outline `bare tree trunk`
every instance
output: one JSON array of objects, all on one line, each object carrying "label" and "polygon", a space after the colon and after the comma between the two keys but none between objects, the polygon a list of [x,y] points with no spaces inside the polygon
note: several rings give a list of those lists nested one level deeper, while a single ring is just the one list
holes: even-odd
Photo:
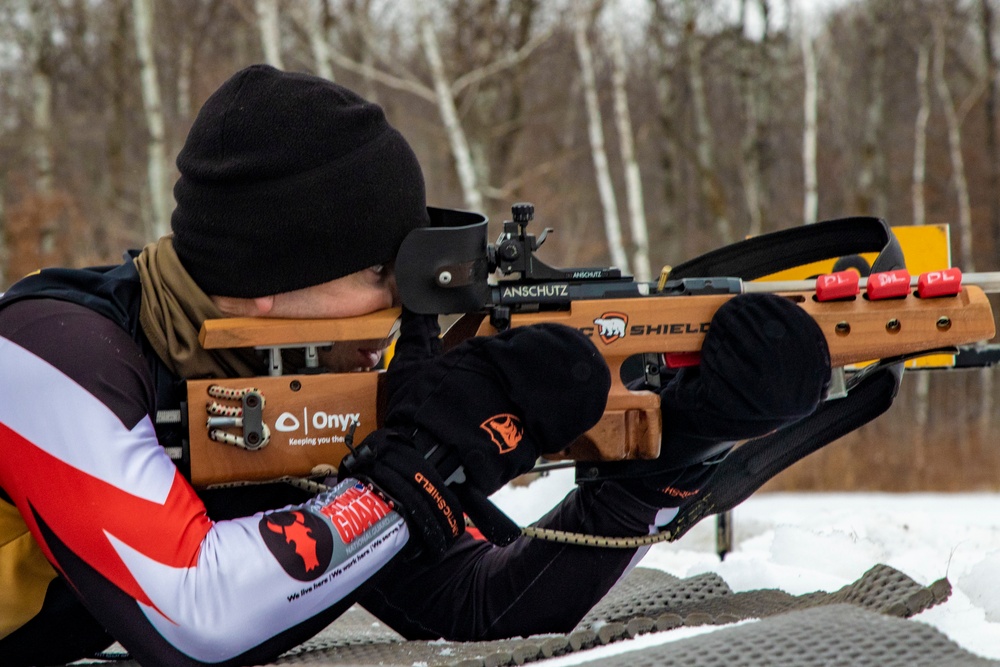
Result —
[{"label": "bare tree trunk", "polygon": [[939,21],[935,23],[934,44],[934,71],[935,87],[944,112],[947,128],[949,151],[952,168],[952,180],[958,204],[958,224],[960,235],[958,265],[965,271],[970,272],[975,271],[972,234],[971,211],[967,181],[964,168],[964,161],[961,149],[961,131],[958,117],[945,74],[944,65],[946,46],[944,25]]},{"label": "bare tree trunk", "polygon": [[773,67],[770,56],[770,9],[769,0],[758,0],[763,22],[762,35],[759,41],[747,38],[745,24],[746,4],[741,2],[739,46],[737,71],[746,115],[745,129],[741,148],[743,185],[749,220],[747,235],[757,236],[763,231],[764,217],[764,186],[763,182],[764,148],[764,128],[768,122],[767,99]]},{"label": "bare tree trunk", "polygon": [[169,229],[171,193],[167,180],[165,131],[157,69],[153,49],[153,21],[151,0],[132,0],[134,28],[138,58],[140,67],[142,96],[148,132],[147,163],[151,209],[147,222],[147,235],[149,240],[165,235]]},{"label": "bare tree trunk", "polygon": [[657,56],[657,69],[655,87],[657,106],[657,119],[660,130],[660,162],[664,205],[658,216],[657,226],[671,238],[676,226],[677,193],[681,188],[678,171],[679,155],[675,125],[675,104],[672,78],[675,66],[675,50],[669,42],[671,22],[661,0],[651,0],[653,14],[650,29]]},{"label": "bare tree trunk", "polygon": [[36,68],[32,75],[33,91],[33,123],[35,136],[34,151],[34,158],[36,175],[35,186],[39,192],[48,193],[52,191],[54,182],[53,175],[53,163],[51,139],[52,127],[51,107],[52,103],[52,81],[48,73]]},{"label": "bare tree trunk", "polygon": [[803,212],[803,223],[808,224],[816,222],[818,217],[817,121],[818,115],[818,76],[814,42],[803,19],[800,28],[800,35],[803,60],[804,84],[803,110],[804,114],[803,147],[804,197]]},{"label": "bare tree trunk", "polygon": [[727,245],[733,241],[733,233],[726,209],[727,209],[716,169],[714,154],[714,138],[708,110],[701,59],[703,44],[697,33],[695,12],[697,12],[696,4],[688,0],[686,7],[688,13],[685,43],[687,47],[689,81],[691,88],[691,93],[695,127],[696,156],[699,181],[702,196],[709,210],[719,242]]},{"label": "bare tree trunk", "polygon": [[596,81],[591,50],[587,35],[590,23],[589,16],[590,7],[589,3],[577,5],[574,11],[574,34],[576,50],[580,66],[581,78],[586,108],[588,115],[588,133],[600,200],[602,205],[604,226],[612,263],[624,272],[630,272],[628,260],[623,246],[617,204],[608,163],[603,132],[603,122],[598,100]]},{"label": "bare tree trunk", "polygon": [[32,64],[31,80],[32,86],[32,124],[33,131],[32,152],[35,170],[35,188],[39,193],[51,194],[54,186],[52,132],[52,108],[53,84],[51,72],[52,28],[49,12],[53,9],[39,3],[29,3],[32,26],[31,54]]},{"label": "bare tree trunk", "polygon": [[[930,96],[928,88],[929,46],[925,43],[921,43],[918,48],[918,56],[916,72],[916,83],[919,106],[915,121],[914,138],[914,156],[912,180],[913,225],[925,225],[925,190],[927,127],[930,113]],[[913,422],[914,463],[917,470],[923,472],[926,466],[927,433],[930,404],[930,372],[918,372],[916,376],[912,406]]]},{"label": "bare tree trunk", "polygon": [[107,76],[109,92],[107,96],[108,113],[105,151],[107,167],[101,174],[105,180],[102,188],[105,200],[103,204],[109,225],[101,225],[95,229],[95,247],[100,256],[117,256],[121,246],[121,235],[127,228],[128,245],[136,245],[134,239],[147,237],[146,227],[136,230],[132,226],[138,218],[145,225],[145,219],[134,215],[135,199],[126,194],[126,179],[129,171],[126,153],[129,113],[127,106],[127,91],[133,83],[134,74],[130,64],[132,49],[130,38],[131,11],[129,2],[120,0],[114,4],[114,29],[109,45]]},{"label": "bare tree trunk", "polygon": [[[397,73],[377,64],[380,60],[393,66],[393,58],[366,48],[361,52],[364,60],[360,62],[335,48],[330,48],[330,59],[337,65],[362,76],[367,80],[415,95],[436,105],[442,120],[456,168],[466,207],[475,210],[482,210],[484,205],[484,192],[488,187],[483,174],[477,172],[469,141],[456,105],[456,95],[465,88],[476,85],[489,77],[499,74],[519,65],[552,34],[550,29],[536,36],[517,50],[509,50],[487,64],[465,73],[452,81],[449,80],[431,15],[433,7],[427,3],[417,3],[416,31],[420,47],[427,61],[433,83],[430,87],[402,66],[394,68]],[[355,20],[363,24],[364,16],[356,16]]]},{"label": "bare tree trunk", "polygon": [[418,20],[418,29],[421,43],[430,68],[433,81],[436,102],[448,137],[462,189],[466,207],[474,211],[483,211],[483,197],[479,185],[468,141],[461,123],[445,70],[433,24],[430,15],[430,10],[426,3],[420,3],[420,14]]},{"label": "bare tree trunk", "polygon": [[884,77],[886,57],[887,29],[879,11],[879,4],[875,2],[870,10],[869,20],[874,32],[871,47],[874,51],[871,55],[872,69],[862,145],[862,152],[858,180],[858,200],[856,206],[859,213],[886,217],[887,209],[886,196],[881,186],[884,181],[884,161],[881,142],[883,132],[885,99],[884,94]]},{"label": "bare tree trunk", "polygon": [[334,75],[331,64],[328,40],[331,17],[327,0],[310,0],[308,7],[306,29],[316,69],[317,75],[328,80],[334,80]]},{"label": "bare tree trunk", "polygon": [[914,157],[911,193],[912,191],[913,225],[922,225],[926,224],[925,199],[927,129],[930,112],[930,97],[928,87],[929,54],[930,48],[925,42],[918,47],[918,58],[916,74],[916,81],[919,105],[915,121],[914,144]]},{"label": "bare tree trunk", "polygon": [[[987,90],[984,102],[985,112],[986,148],[989,160],[990,190],[994,193],[1000,193],[1000,145],[997,138],[997,81],[998,71],[995,54],[992,0],[980,0],[981,16],[981,26],[983,42],[983,56],[986,70]],[[995,196],[990,198],[990,216],[994,247],[994,253],[1000,252],[1000,204]]]},{"label": "bare tree trunk", "polygon": [[191,81],[194,49],[190,39],[184,38],[179,49],[177,72],[177,87],[176,110],[179,118],[186,119],[190,117],[192,112]]},{"label": "bare tree trunk", "polygon": [[[610,38],[612,59],[612,87],[614,99],[614,110],[626,185],[626,191],[632,246],[632,268],[637,280],[644,282],[650,280],[649,239],[644,204],[644,198],[640,172],[635,152],[634,138],[626,89],[627,63],[620,30],[612,29]],[[621,20],[620,0],[612,7]]]},{"label": "bare tree trunk", "polygon": [[[960,235],[958,265],[965,271],[975,271],[972,242],[971,209],[962,153],[960,124],[945,74],[944,63],[946,52],[945,16],[938,16],[934,23],[934,77],[936,91],[942,106],[946,122],[950,157],[952,168],[952,181],[958,203],[958,224]],[[962,463],[968,463],[971,459],[969,431],[967,419],[960,419],[959,423],[961,431],[958,437],[959,451]],[[963,391],[968,391],[968,386],[963,384]]]},{"label": "bare tree trunk", "polygon": [[[997,68],[995,54],[993,29],[994,25],[991,0],[981,0],[981,25],[984,51],[983,55],[986,73],[987,85],[985,104],[986,148],[989,163],[990,191],[995,194],[1000,192],[1000,147],[998,143],[996,130],[997,122]],[[994,401],[992,391],[994,380],[994,369],[987,367],[981,370],[981,385],[978,426],[979,433],[983,441],[987,441],[994,412]],[[991,226],[994,243],[994,256],[1000,251],[1000,206],[995,195],[990,200],[990,214]]]},{"label": "bare tree trunk", "polygon": [[277,0],[255,0],[255,6],[258,24],[265,62],[279,69],[284,69],[281,51],[281,45],[279,15],[279,9]]}]

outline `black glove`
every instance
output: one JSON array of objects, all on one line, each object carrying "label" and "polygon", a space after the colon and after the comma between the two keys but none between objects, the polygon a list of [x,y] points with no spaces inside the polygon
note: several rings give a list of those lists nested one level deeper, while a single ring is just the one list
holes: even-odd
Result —
[{"label": "black glove", "polygon": [[582,479],[619,479],[645,501],[664,507],[675,506],[698,491],[712,473],[710,464],[723,458],[738,442],[771,433],[813,413],[825,395],[830,375],[830,360],[826,339],[816,322],[802,309],[786,298],[770,294],[742,294],[731,299],[716,311],[703,344],[700,365],[681,369],[669,378],[660,392],[663,429],[661,452],[656,461],[631,461],[591,465]]},{"label": "black glove", "polygon": [[[388,405],[385,426],[406,432],[429,448],[439,444],[456,455],[469,483],[488,496],[515,477],[532,469],[539,455],[561,451],[599,421],[604,411],[610,386],[610,373],[604,360],[591,341],[577,330],[559,324],[542,324],[511,329],[492,336],[472,338],[438,357],[436,343],[420,344],[437,325],[404,310],[401,337],[387,375]],[[412,336],[415,342],[404,351],[398,346]]]},{"label": "black glove", "polygon": [[411,442],[391,429],[382,428],[372,433],[340,463],[339,478],[352,477],[372,483],[379,491],[388,495],[394,509],[403,515],[411,532],[426,551],[435,556],[441,556],[465,530],[462,505],[447,486],[437,470]]},{"label": "black glove", "polygon": [[[369,479],[398,501],[419,530],[427,530],[431,550],[443,550],[448,544],[449,516],[460,516],[459,502],[489,538],[492,523],[503,517],[485,498],[517,476],[531,470],[540,454],[559,452],[595,424],[603,414],[610,385],[610,373],[605,362],[588,338],[574,329],[562,325],[546,324],[512,329],[493,336],[470,339],[442,355],[436,316],[420,316],[404,310],[400,338],[386,377],[388,399],[384,428],[364,440],[357,456],[345,458],[341,472]],[[517,535],[508,532],[497,543],[505,543]],[[429,503],[431,507],[407,507],[407,503]],[[416,494],[412,488],[417,475],[421,478]],[[438,493],[426,493],[427,481]]]}]

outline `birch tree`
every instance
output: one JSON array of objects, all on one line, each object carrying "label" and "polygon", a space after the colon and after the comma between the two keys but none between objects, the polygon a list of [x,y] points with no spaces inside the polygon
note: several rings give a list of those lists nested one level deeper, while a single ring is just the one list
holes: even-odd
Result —
[{"label": "birch tree", "polygon": [[[994,24],[992,0],[980,0],[980,25],[983,49],[983,60],[985,68],[986,88],[984,103],[984,118],[990,189],[994,193],[1000,193],[1000,144],[997,137],[997,126],[998,118],[997,107],[998,69],[996,61],[994,35]],[[994,240],[994,247],[1000,249],[1000,204],[996,197],[991,197],[990,202],[991,233]]]},{"label": "birch tree", "polygon": [[[914,123],[914,154],[912,176],[913,225],[924,225],[926,220],[925,199],[927,129],[931,103],[928,87],[928,78],[930,55],[930,46],[925,42],[921,42],[917,47],[916,86],[919,104]],[[923,470],[926,465],[926,446],[930,401],[930,373],[922,372],[917,374],[914,387],[914,398],[912,407],[914,418],[914,427],[913,436],[915,455],[914,463],[918,470]]]},{"label": "birch tree", "polygon": [[[994,45],[994,24],[991,0],[980,0],[980,26],[983,44],[983,56],[986,85],[984,107],[986,142],[990,189],[994,193],[1000,193],[1000,145],[998,145],[996,129],[997,121],[997,70]],[[988,367],[981,370],[980,384],[981,384],[978,424],[979,434],[988,438],[995,403],[992,390],[994,384],[995,371]],[[1000,248],[1000,206],[995,195],[990,200],[990,217],[994,248]]]},{"label": "birch tree", "polygon": [[[104,152],[108,167],[101,176],[104,180],[101,188],[105,194],[105,209],[123,214],[127,211],[131,220],[140,220],[141,229],[135,230],[137,237],[149,238],[148,219],[135,211],[139,208],[127,193],[127,183],[130,169],[127,143],[129,122],[131,114],[127,104],[128,92],[134,85],[134,63],[132,59],[133,50],[129,27],[132,22],[130,3],[119,0],[113,7],[113,29],[110,41],[106,76],[109,90],[107,98],[108,112],[106,140]],[[110,252],[111,243],[106,233],[99,233],[97,237],[98,252]]]},{"label": "birch tree", "polygon": [[673,82],[676,65],[676,50],[671,43],[676,32],[673,18],[662,0],[650,0],[652,14],[649,28],[657,65],[655,82],[656,116],[659,128],[661,177],[664,205],[658,217],[658,228],[670,236],[676,229],[675,219],[678,193],[681,189],[679,170],[679,152],[677,136],[678,131],[675,119],[677,105]]},{"label": "birch tree", "polygon": [[39,193],[51,195],[54,183],[53,169],[52,120],[53,83],[52,76],[52,25],[51,12],[53,8],[44,2],[29,2],[29,14],[31,22],[29,54],[31,64],[33,140],[32,152],[35,171],[35,188]]},{"label": "birch tree", "polygon": [[194,57],[194,48],[191,39],[182,38],[178,53],[177,80],[176,110],[178,117],[187,119],[191,114],[192,107],[191,90],[191,79]]},{"label": "birch tree", "polygon": [[305,3],[293,5],[290,17],[306,35],[314,65],[314,70],[317,75],[330,81],[334,80],[334,74],[331,63],[329,43],[330,29],[333,21],[328,0],[309,0]]},{"label": "birch tree", "polygon": [[483,199],[467,138],[460,120],[432,21],[430,6],[426,3],[419,3],[418,30],[420,41],[429,65],[433,83],[434,97],[449,140],[463,192],[466,206],[473,211],[481,211],[483,207]]},{"label": "birch tree", "polygon": [[311,19],[309,25],[308,36],[317,74],[322,77],[332,81],[334,76],[331,64],[328,43],[330,26],[332,18],[327,0],[311,0],[308,6]]},{"label": "birch tree", "polygon": [[912,225],[924,225],[926,221],[925,200],[927,129],[931,108],[930,94],[928,88],[928,79],[930,56],[930,48],[927,43],[923,42],[918,45],[916,75],[916,87],[919,104],[914,125],[914,152],[911,193],[913,216]]},{"label": "birch tree", "polygon": [[279,8],[277,0],[255,0],[255,6],[257,21],[265,62],[279,69],[284,69],[281,46]]},{"label": "birch tree", "polygon": [[610,38],[612,73],[612,87],[614,102],[614,111],[625,181],[632,250],[632,266],[636,280],[644,282],[650,280],[649,241],[641,176],[637,159],[626,86],[628,66],[621,34],[623,19],[621,0],[615,0],[612,7],[619,25],[612,28]]},{"label": "birch tree", "polygon": [[[201,0],[195,3],[184,0],[175,0],[166,4],[164,8],[170,12],[165,19],[174,29],[176,61],[174,69],[176,92],[173,108],[178,120],[187,122],[195,112],[198,100],[194,100],[196,75],[205,69],[206,61],[212,57],[207,55],[216,40],[212,34],[218,26],[225,23],[226,0]],[[241,22],[236,30],[231,27],[223,28],[232,32],[234,36],[241,35],[233,41],[241,42],[246,28]],[[250,57],[240,56],[242,62],[250,61]]]},{"label": "birch tree", "polygon": [[147,219],[147,236],[151,240],[167,233],[169,229],[171,195],[167,174],[166,142],[164,121],[157,67],[154,54],[153,6],[151,0],[132,0],[134,31],[140,74],[143,104],[148,134],[147,155],[147,171],[151,210]]},{"label": "birch tree", "polygon": [[[933,77],[935,89],[945,118],[947,132],[952,184],[956,198],[959,235],[958,265],[965,271],[971,272],[976,270],[973,249],[971,207],[961,145],[961,123],[945,72],[945,63],[947,51],[946,27],[947,17],[942,10],[935,13],[932,30],[934,43],[933,64]],[[962,432],[959,438],[959,449],[963,461],[969,461],[971,454],[968,443],[968,425],[963,418],[958,425]],[[981,382],[989,369],[983,369],[979,375]]]},{"label": "birch tree", "polygon": [[[523,155],[521,140],[527,128],[531,109],[528,77],[532,62],[520,58],[500,76],[493,76],[480,80],[462,96],[463,124],[467,129],[476,173],[486,197],[506,200],[522,198],[516,193],[541,174],[551,170],[558,158],[521,162]],[[539,14],[545,21],[545,13],[540,0],[513,0],[504,4],[455,2],[451,4],[449,22],[464,29],[455,32],[445,50],[451,54],[450,60],[466,69],[474,70],[486,66],[500,54],[520,52],[531,42],[537,28],[545,32],[546,25],[539,26]],[[565,126],[572,130],[571,120]]]},{"label": "birch tree", "polygon": [[714,134],[708,108],[702,61],[704,41],[698,33],[697,26],[698,3],[693,0],[685,0],[686,19],[685,24],[686,33],[685,38],[688,81],[690,86],[692,112],[694,116],[694,136],[696,161],[700,191],[709,212],[719,243],[728,244],[734,240],[731,224],[717,171],[714,149]]},{"label": "birch tree", "polygon": [[595,8],[591,3],[580,3],[575,8],[573,19],[574,42],[579,63],[581,82],[587,116],[588,138],[603,215],[604,228],[612,263],[626,273],[631,271],[623,244],[616,196],[611,178],[603,130],[603,119],[599,104],[592,52],[587,34],[592,22],[592,14]]},{"label": "birch tree", "polygon": [[424,2],[416,6],[416,38],[430,71],[431,83],[425,83],[410,67],[387,54],[362,15],[353,15],[360,25],[365,44],[365,55],[372,58],[361,62],[338,49],[331,47],[330,58],[334,64],[388,87],[415,95],[433,104],[437,109],[445,131],[466,207],[481,211],[484,204],[484,191],[491,189],[477,172],[466,130],[462,123],[456,99],[462,92],[506,71],[527,59],[536,48],[546,41],[551,34],[551,29],[539,32],[520,48],[503,52],[486,64],[457,75],[448,72],[443,58],[431,14],[435,7]]},{"label": "birch tree", "polygon": [[965,271],[971,272],[976,270],[973,249],[971,210],[967,180],[961,146],[961,130],[959,118],[945,72],[945,63],[947,47],[946,39],[945,18],[939,15],[934,23],[933,32],[934,41],[933,68],[934,86],[941,105],[946,124],[953,189],[956,197],[958,210],[959,248],[958,264]]},{"label": "birch tree", "polygon": [[885,118],[884,76],[886,59],[887,33],[884,12],[885,0],[877,0],[868,7],[868,23],[871,28],[870,53],[871,72],[869,77],[868,98],[865,112],[860,163],[857,182],[858,191],[856,209],[860,214],[886,217],[887,205],[883,185],[885,181],[884,151],[881,143]]},{"label": "birch tree", "polygon": [[770,52],[770,0],[757,0],[762,22],[762,32],[759,40],[755,41],[746,34],[747,1],[740,2],[740,20],[736,39],[738,63],[736,67],[738,83],[742,96],[746,119],[741,151],[742,159],[743,186],[749,220],[748,235],[757,236],[763,231],[765,201],[763,175],[765,156],[766,129],[769,121],[768,116],[770,81],[773,74],[774,64]]},{"label": "birch tree", "polygon": [[818,180],[817,157],[818,132],[817,128],[818,110],[818,77],[814,41],[804,20],[800,20],[800,42],[802,53],[804,78],[802,155],[804,182],[803,222],[808,225],[818,220]]}]

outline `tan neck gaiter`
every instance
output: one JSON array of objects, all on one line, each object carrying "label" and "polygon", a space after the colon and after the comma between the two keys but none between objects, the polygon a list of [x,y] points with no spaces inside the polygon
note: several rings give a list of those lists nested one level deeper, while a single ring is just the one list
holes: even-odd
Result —
[{"label": "tan neck gaiter", "polygon": [[265,366],[252,349],[206,350],[201,347],[198,336],[204,320],[224,317],[222,313],[186,272],[174,250],[171,235],[144,247],[140,254],[134,261],[140,277],[142,289],[140,324],[154,350],[171,371],[186,379],[212,377],[242,377],[263,374]]}]

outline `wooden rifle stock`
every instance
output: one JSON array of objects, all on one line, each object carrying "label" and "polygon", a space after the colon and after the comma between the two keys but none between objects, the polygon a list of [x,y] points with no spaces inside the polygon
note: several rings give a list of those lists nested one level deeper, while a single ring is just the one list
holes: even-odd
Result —
[{"label": "wooden rifle stock", "polygon": [[[306,476],[334,470],[347,451],[344,439],[351,421],[357,419],[356,442],[381,425],[380,405],[383,371],[339,374],[317,373],[274,374],[269,376],[187,381],[187,418],[190,430],[186,457],[192,483],[201,486]],[[573,301],[566,310],[511,314],[510,326],[526,326],[540,322],[558,322],[588,333],[609,364],[613,380],[606,411],[600,423],[567,449],[564,456],[578,460],[655,458],[659,452],[661,429],[658,394],[648,391],[629,391],[621,381],[621,366],[629,356],[647,353],[682,353],[699,351],[713,313],[733,295],[651,296],[636,298],[616,298]],[[818,323],[827,338],[834,367],[954,347],[990,339],[995,335],[993,312],[982,288],[968,284],[957,295],[926,299],[912,293],[903,298],[871,301],[861,296],[845,301],[817,302],[812,291],[785,291],[779,292],[802,307]],[[361,317],[330,320],[231,319],[206,321],[200,336],[205,349],[248,347],[275,350],[285,347],[315,347],[338,342],[388,337],[393,331],[400,310],[392,309]],[[228,403],[208,395],[211,387],[234,389],[255,388],[266,401],[258,416],[269,429],[269,443],[253,452],[209,438],[209,402]],[[496,333],[483,313],[463,316],[447,333],[445,340]]]}]

